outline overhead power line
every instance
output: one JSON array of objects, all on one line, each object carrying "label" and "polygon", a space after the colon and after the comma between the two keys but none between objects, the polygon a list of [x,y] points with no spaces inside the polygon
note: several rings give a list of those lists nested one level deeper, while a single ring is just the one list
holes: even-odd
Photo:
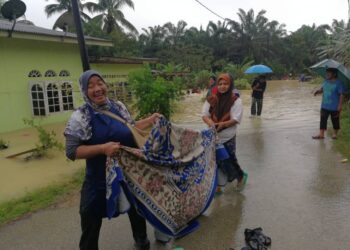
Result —
[{"label": "overhead power line", "polygon": [[222,16],[218,14],[212,10],[208,7],[198,0],[194,0],[201,5],[203,7],[216,16],[224,20],[224,21],[229,20],[231,19],[225,18]]}]

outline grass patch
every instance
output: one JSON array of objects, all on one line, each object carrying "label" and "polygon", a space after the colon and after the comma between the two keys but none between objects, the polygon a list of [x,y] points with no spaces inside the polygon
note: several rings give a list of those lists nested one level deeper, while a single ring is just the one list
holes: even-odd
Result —
[{"label": "grass patch", "polygon": [[340,129],[338,140],[335,141],[335,145],[337,149],[338,150],[347,158],[350,160],[350,110],[348,109],[346,110],[344,110],[341,115],[341,131]]},{"label": "grass patch", "polygon": [[71,192],[79,188],[83,182],[84,174],[84,169],[78,171],[69,180],[36,190],[27,194],[22,198],[16,199],[0,204],[0,226],[1,226],[11,221],[19,218],[24,215],[37,211],[40,209],[45,208],[55,203],[60,199]]}]

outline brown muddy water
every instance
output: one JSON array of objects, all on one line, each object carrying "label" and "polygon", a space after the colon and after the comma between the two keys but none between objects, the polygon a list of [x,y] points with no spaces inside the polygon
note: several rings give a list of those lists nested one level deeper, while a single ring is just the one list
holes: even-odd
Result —
[{"label": "brown muddy water", "polygon": [[[4,141],[9,142],[10,146],[8,149],[0,151],[0,203],[12,199],[20,197],[27,193],[36,189],[44,187],[50,184],[58,183],[66,179],[74,173],[80,168],[84,166],[84,163],[80,161],[74,162],[68,161],[64,156],[64,152],[54,151],[50,151],[47,157],[26,161],[25,158],[30,155],[28,154],[16,157],[11,159],[7,159],[6,156],[25,151],[34,148],[38,140],[37,132],[33,129],[25,129],[19,131],[1,134],[0,136]],[[57,138],[59,141],[63,142],[63,136],[64,124],[55,124],[57,125],[46,126],[45,128],[50,131],[52,130],[56,132]]]},{"label": "brown muddy water", "polygon": [[[199,230],[183,238],[172,242],[165,247],[155,243],[151,231],[149,231],[153,249],[172,249],[176,247],[182,247],[187,250],[211,249],[216,250],[240,249],[244,244],[244,228],[262,227],[265,233],[272,238],[272,250],[319,250],[350,249],[348,237],[350,230],[350,165],[340,163],[342,157],[333,149],[332,140],[328,138],[323,141],[313,141],[310,137],[318,131],[320,98],[314,98],[311,93],[315,86],[300,84],[295,81],[284,81],[282,82],[269,82],[264,102],[263,114],[261,118],[249,118],[250,100],[249,91],[243,91],[241,95],[244,103],[245,113],[243,121],[238,130],[237,155],[242,168],[249,173],[248,184],[242,192],[235,192],[233,184],[227,186],[224,193],[216,198],[206,214],[199,219],[201,226]],[[74,198],[74,202],[61,207],[45,210],[35,214],[31,217],[0,229],[0,248],[9,249],[77,249],[80,234],[78,210],[78,198]],[[100,242],[101,249],[133,249],[130,228],[126,215],[120,218],[104,222],[101,233]],[[195,128],[204,128],[201,118],[202,95],[191,95],[181,102],[173,119],[176,123]],[[25,168],[24,164],[18,164],[17,168]],[[67,164],[60,167],[66,168]]]}]

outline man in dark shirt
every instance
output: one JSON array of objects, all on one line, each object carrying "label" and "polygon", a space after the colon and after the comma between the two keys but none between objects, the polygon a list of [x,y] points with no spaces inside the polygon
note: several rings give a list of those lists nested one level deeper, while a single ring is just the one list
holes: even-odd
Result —
[{"label": "man in dark shirt", "polygon": [[258,115],[256,116],[261,116],[262,109],[263,103],[263,97],[266,87],[266,80],[265,76],[262,75],[257,78],[254,81],[252,85],[252,96],[251,115],[253,116]]}]

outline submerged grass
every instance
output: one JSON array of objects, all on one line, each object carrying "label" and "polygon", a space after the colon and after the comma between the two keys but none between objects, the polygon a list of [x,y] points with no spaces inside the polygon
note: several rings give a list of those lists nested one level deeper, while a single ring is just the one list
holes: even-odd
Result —
[{"label": "submerged grass", "polygon": [[1,226],[11,221],[19,218],[24,215],[32,213],[40,209],[45,208],[57,202],[65,196],[69,194],[73,191],[79,188],[83,181],[84,171],[83,169],[76,172],[69,180],[36,190],[27,194],[22,198],[16,199],[0,204],[0,226]]},{"label": "submerged grass", "polygon": [[341,115],[341,131],[340,129],[338,140],[336,140],[335,145],[337,149],[338,150],[348,159],[350,160],[350,109],[347,109],[343,111]]}]

